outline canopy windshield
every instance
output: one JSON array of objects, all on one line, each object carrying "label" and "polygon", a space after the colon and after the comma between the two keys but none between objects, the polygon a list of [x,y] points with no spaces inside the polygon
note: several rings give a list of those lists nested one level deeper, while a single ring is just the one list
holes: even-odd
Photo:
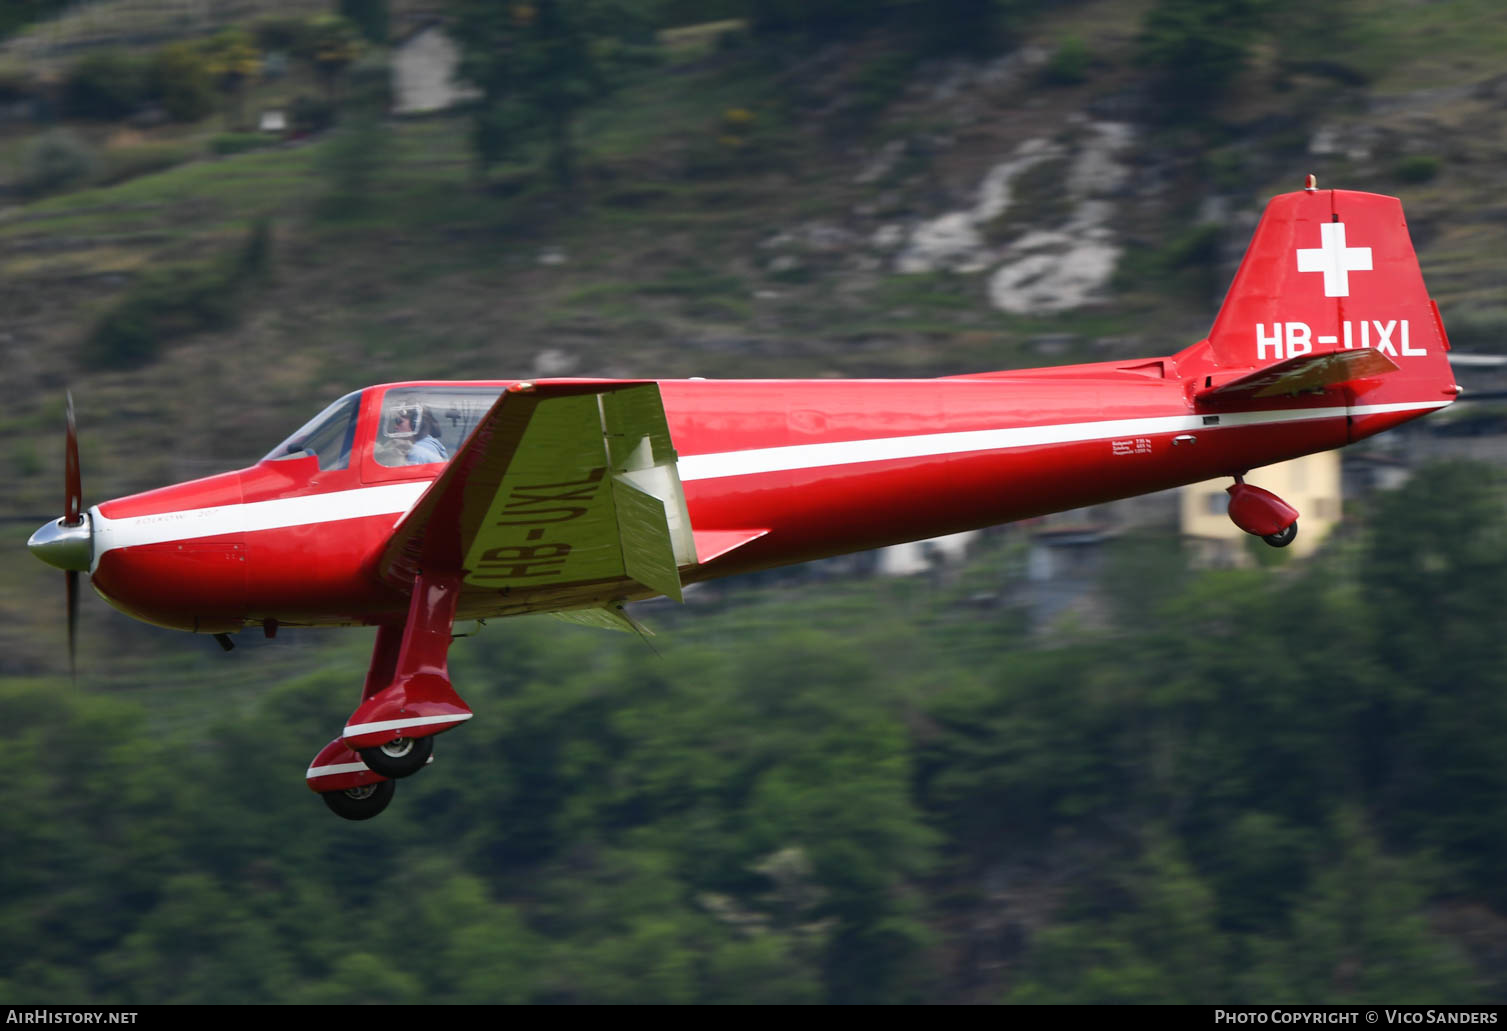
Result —
[{"label": "canopy windshield", "polygon": [[265,456],[264,461],[274,461],[314,454],[318,458],[320,471],[343,469],[348,466],[354,438],[362,391],[356,391],[337,400],[295,432]]}]

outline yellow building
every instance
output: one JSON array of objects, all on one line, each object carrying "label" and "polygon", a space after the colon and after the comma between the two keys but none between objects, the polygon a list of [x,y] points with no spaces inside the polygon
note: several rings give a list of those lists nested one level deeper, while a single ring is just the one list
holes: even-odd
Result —
[{"label": "yellow building", "polygon": [[[1342,495],[1339,453],[1329,451],[1250,471],[1245,481],[1274,493],[1299,511],[1298,535],[1288,549],[1296,557],[1311,554],[1340,520]],[[1244,566],[1252,562],[1246,541],[1254,539],[1234,525],[1227,515],[1229,496],[1226,489],[1234,482],[1228,478],[1189,485],[1181,490],[1180,523],[1182,533],[1196,542],[1198,561],[1206,566]]]}]

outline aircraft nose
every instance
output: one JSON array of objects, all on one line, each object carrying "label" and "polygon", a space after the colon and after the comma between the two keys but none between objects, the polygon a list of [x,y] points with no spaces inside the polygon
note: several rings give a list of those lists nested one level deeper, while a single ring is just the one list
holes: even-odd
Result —
[{"label": "aircraft nose", "polygon": [[85,572],[89,570],[92,558],[92,531],[89,514],[81,513],[79,524],[68,526],[62,518],[43,525],[28,540],[28,549],[40,560],[63,570]]}]

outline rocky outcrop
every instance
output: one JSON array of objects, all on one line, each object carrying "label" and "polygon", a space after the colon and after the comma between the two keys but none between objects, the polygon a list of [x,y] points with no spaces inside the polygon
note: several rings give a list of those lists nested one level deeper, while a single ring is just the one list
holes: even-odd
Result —
[{"label": "rocky outcrop", "polygon": [[[903,274],[949,271],[968,274],[989,272],[988,296],[995,308],[1015,314],[1047,314],[1073,309],[1092,302],[1108,283],[1121,252],[1111,227],[1115,197],[1130,175],[1122,157],[1133,140],[1133,129],[1126,122],[1085,122],[1069,143],[1036,138],[1022,142],[1008,158],[989,169],[980,183],[973,205],[906,227],[883,226],[874,234],[873,243],[878,249],[897,248],[893,268]],[[1050,161],[1066,161],[1067,167],[1060,189],[1066,204],[1050,206],[1058,214],[1036,219],[1029,210],[1011,221],[1019,230],[999,240],[992,239],[988,227],[1004,217],[1020,199],[1013,188],[1024,174]]]}]

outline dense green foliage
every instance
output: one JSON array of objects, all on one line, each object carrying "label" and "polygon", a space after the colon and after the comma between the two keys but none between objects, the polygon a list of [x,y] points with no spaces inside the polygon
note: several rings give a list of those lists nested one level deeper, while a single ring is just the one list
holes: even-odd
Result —
[{"label": "dense green foliage", "polygon": [[[233,127],[243,126],[247,118],[244,108],[248,91],[265,73],[273,78],[285,74],[289,55],[311,68],[332,103],[337,97],[341,77],[369,48],[362,31],[385,33],[385,3],[352,4],[363,20],[359,23],[335,14],[317,14],[309,17],[267,16],[245,25],[233,24],[206,36],[172,42],[147,52],[113,48],[87,52],[65,66],[57,99],[58,113],[65,118],[112,121],[126,119],[156,104],[172,121],[195,122],[214,112],[218,93],[224,96],[226,112]],[[18,65],[0,66],[0,99],[31,98],[50,111],[51,100],[41,80]],[[275,72],[266,69],[267,56],[276,54]]]},{"label": "dense green foliage", "polygon": [[[358,214],[370,208],[378,181],[388,166],[392,151],[392,138],[386,115],[390,102],[390,73],[386,61],[369,54],[348,71],[341,123],[319,157],[318,166],[325,181],[325,191],[319,203],[320,214],[337,217]],[[295,118],[303,117],[305,112],[295,112]]]},{"label": "dense green foliage", "polygon": [[359,28],[362,34],[367,41],[380,46],[386,44],[390,30],[390,16],[388,0],[339,0],[338,7],[339,13]]},{"label": "dense green foliage", "polygon": [[539,0],[533,3],[497,4],[482,0],[451,0],[452,32],[463,54],[459,74],[483,94],[476,107],[473,135],[478,160],[484,170],[517,151],[522,144],[541,138],[547,147],[549,170],[558,185],[573,185],[577,174],[573,125],[582,109],[614,88],[625,67],[641,62],[652,48],[646,11],[621,0]]},{"label": "dense green foliage", "polygon": [[1191,112],[1205,112],[1220,99],[1245,66],[1264,8],[1263,0],[1158,0],[1142,25],[1141,60],[1152,71],[1158,99],[1169,117],[1182,117]]},{"label": "dense green foliage", "polygon": [[136,281],[125,295],[104,313],[84,343],[81,356],[88,365],[108,369],[133,368],[153,361],[162,343],[183,336],[232,325],[238,315],[242,289],[250,281],[265,274],[269,263],[270,229],[265,218],[252,225],[246,239],[237,251],[200,264],[167,265],[152,269]]},{"label": "dense green foliage", "polygon": [[1209,117],[1229,95],[1262,46],[1269,52],[1271,84],[1282,90],[1291,89],[1294,74],[1309,74],[1352,87],[1364,81],[1367,75],[1352,63],[1360,19],[1352,0],[1340,0],[1320,6],[1297,0],[1157,0],[1142,22],[1139,40],[1139,63],[1147,70],[1160,115],[1165,121],[1197,121]]},{"label": "dense green foliage", "polygon": [[46,18],[65,8],[70,0],[14,0],[14,2],[0,4],[0,39],[28,25]]},{"label": "dense green foliage", "polygon": [[131,114],[146,101],[149,94],[149,69],[147,60],[134,54],[120,50],[105,50],[86,55],[70,67],[62,85],[61,108],[64,116],[87,119],[120,119]]},{"label": "dense green foliage", "polygon": [[167,115],[175,121],[190,122],[204,117],[212,111],[215,105],[214,82],[210,64],[199,50],[187,44],[166,45],[154,55],[151,68],[151,77],[154,91]]},{"label": "dense green foliage", "polygon": [[[960,604],[1008,574],[1011,547],[992,547],[955,583],[746,587],[698,613],[661,610],[657,653],[632,638],[531,620],[495,625],[452,649],[452,670],[479,717],[441,740],[435,767],[402,784],[392,809],[371,824],[343,825],[303,790],[298,773],[352,701],[360,679],[360,646],[340,644],[321,666],[227,709],[224,695],[193,692],[150,707],[52,680],[0,684],[17,735],[0,828],[8,849],[0,884],[0,996],[14,1002],[813,1001],[1460,1001],[1507,996],[1507,983],[1439,930],[1456,899],[1500,899],[1507,821],[1507,640],[1499,631],[1507,569],[1507,518],[1501,486],[1479,467],[1439,466],[1377,501],[1366,526],[1299,569],[1194,574],[1179,569],[1174,549],[1141,542],[1119,559],[1120,628],[1036,639],[1009,610]],[[1164,589],[1148,594],[1135,570],[1157,567]],[[224,662],[267,661],[255,648]]]},{"label": "dense green foliage", "polygon": [[23,155],[23,170],[19,180],[22,191],[29,195],[39,195],[80,185],[90,180],[96,172],[98,161],[94,148],[71,130],[64,128],[55,128],[39,136],[28,144]]}]

